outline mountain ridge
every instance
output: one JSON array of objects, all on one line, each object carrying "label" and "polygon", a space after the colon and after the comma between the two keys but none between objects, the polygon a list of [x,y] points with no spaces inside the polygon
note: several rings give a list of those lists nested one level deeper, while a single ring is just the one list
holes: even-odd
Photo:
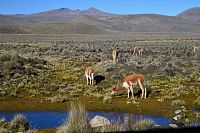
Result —
[{"label": "mountain ridge", "polygon": [[[105,33],[122,33],[145,32],[191,32],[200,33],[200,7],[190,8],[175,16],[171,16],[156,14],[129,14],[125,15],[115,14],[110,13],[99,10],[93,7],[83,10],[78,9],[74,10],[68,8],[64,8],[54,9],[42,12],[30,14],[22,14],[4,15],[0,15],[0,34],[3,31],[9,31],[9,26],[13,27],[12,32],[15,28],[20,30],[20,34],[23,30],[26,31],[31,31],[29,32],[39,31],[39,33],[51,34],[58,33],[62,33],[64,34],[69,32],[63,32],[63,28],[66,28],[66,30],[70,30],[72,34],[80,33],[87,34],[87,33],[91,34],[95,34],[95,32],[104,34]],[[54,31],[50,29],[44,32],[40,30],[43,27],[48,27],[56,30]],[[91,27],[94,29],[90,29],[90,32],[87,32],[85,27]],[[54,27],[50,27],[48,23],[52,23]],[[31,25],[36,29],[33,29]],[[72,26],[73,28],[68,27]],[[72,31],[74,28],[74,32]]]}]

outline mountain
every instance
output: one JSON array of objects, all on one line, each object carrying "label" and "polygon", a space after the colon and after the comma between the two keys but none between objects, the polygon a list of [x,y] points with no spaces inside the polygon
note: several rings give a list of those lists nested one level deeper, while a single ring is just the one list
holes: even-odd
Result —
[{"label": "mountain", "polygon": [[8,23],[19,22],[20,20],[15,17],[6,15],[1,15],[0,13],[0,24],[3,23]]},{"label": "mountain", "polygon": [[66,8],[55,9],[43,12],[36,13],[32,14],[24,14],[4,15],[0,15],[0,33],[24,33],[47,34],[98,34],[121,33],[146,32],[191,32],[200,33],[200,8],[192,8],[185,11],[181,13],[176,16],[168,16],[156,14],[134,14],[122,15],[109,13],[101,11],[92,7],[85,10],[73,10]]},{"label": "mountain", "polygon": [[195,24],[200,25],[200,7],[194,7],[196,8],[192,8],[185,11],[177,15],[177,17],[179,17],[191,22]]},{"label": "mountain", "polygon": [[112,21],[112,28],[119,31],[134,32],[186,32],[190,31],[194,32],[198,32],[200,31],[200,27],[195,26],[191,23],[179,18],[175,17],[168,16],[155,14],[140,14],[136,15],[125,15],[114,18],[110,22]]},{"label": "mountain", "polygon": [[78,10],[73,10],[66,8],[55,9],[44,12],[37,13],[25,15],[24,14],[10,15],[9,16],[17,19],[17,21],[13,21],[17,23],[19,22],[22,23],[35,23],[48,22],[59,23],[66,22],[72,19],[82,16],[91,16],[95,18],[107,17],[116,16],[118,15],[116,14],[114,14],[103,12],[99,10],[92,7],[91,8],[84,10],[81,11],[77,9]]},{"label": "mountain", "polygon": [[119,16],[116,14],[114,14],[101,11],[93,7],[90,8],[82,11],[81,10],[81,15],[85,15],[95,17],[95,18],[102,17],[110,17]]}]

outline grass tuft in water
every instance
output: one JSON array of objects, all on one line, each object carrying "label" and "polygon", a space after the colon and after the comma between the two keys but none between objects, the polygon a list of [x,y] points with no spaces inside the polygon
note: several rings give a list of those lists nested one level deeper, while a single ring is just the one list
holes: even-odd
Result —
[{"label": "grass tuft in water", "polygon": [[61,126],[57,129],[56,133],[91,133],[92,131],[92,129],[90,125],[89,124],[87,117],[87,113],[84,106],[79,103],[75,103],[73,102],[71,103],[70,104],[70,110],[69,114],[68,121],[67,121]]}]

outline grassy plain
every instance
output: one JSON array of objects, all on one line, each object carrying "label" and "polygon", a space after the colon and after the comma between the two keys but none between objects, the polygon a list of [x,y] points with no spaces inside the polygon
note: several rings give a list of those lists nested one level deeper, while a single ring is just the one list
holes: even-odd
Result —
[{"label": "grassy plain", "polygon": [[[7,111],[50,110],[67,110],[71,101],[79,101],[85,106],[88,111],[117,111],[144,114],[148,114],[169,117],[174,116],[174,111],[185,107],[187,118],[191,121],[199,121],[199,119],[192,110],[197,108],[197,114],[200,103],[198,99],[200,93],[199,89],[200,83],[200,51],[193,52],[193,46],[200,46],[199,35],[195,34],[150,34],[121,36],[107,35],[102,36],[92,35],[84,36],[76,35],[1,35],[0,46],[0,73],[1,71],[0,80],[0,111]],[[126,91],[117,95],[111,95],[112,86],[119,86],[125,75],[133,73],[141,73],[145,75],[145,85],[148,91],[148,99],[140,99],[140,93],[138,85],[134,89],[136,100],[130,100],[126,99],[127,95]],[[96,84],[87,86],[84,74],[84,70],[86,66],[93,66],[95,72]],[[134,56],[130,50],[133,46],[142,46],[148,45],[143,56]],[[118,64],[113,64],[111,55],[112,49],[116,47],[120,50]],[[185,102],[180,103],[181,100]]]}]

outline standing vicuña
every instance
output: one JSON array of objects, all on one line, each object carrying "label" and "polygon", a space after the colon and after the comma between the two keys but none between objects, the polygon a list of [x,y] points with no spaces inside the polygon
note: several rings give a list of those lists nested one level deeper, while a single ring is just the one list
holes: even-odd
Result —
[{"label": "standing vicu\u00f1a", "polygon": [[134,98],[133,91],[133,85],[137,85],[137,83],[138,83],[142,91],[142,93],[141,100],[143,97],[146,98],[147,92],[145,87],[144,86],[144,78],[145,78],[143,74],[133,74],[131,75],[130,75],[124,78],[124,80],[121,87],[118,88],[114,87],[113,88],[112,94],[117,93],[119,93],[123,87],[127,89],[128,93],[128,97],[129,99],[129,95],[130,91],[132,95],[132,98]]},{"label": "standing vicu\u00f1a", "polygon": [[200,46],[194,46],[193,48],[193,52],[198,51],[196,50],[200,49]]},{"label": "standing vicu\u00f1a", "polygon": [[113,63],[117,63],[118,61],[118,50],[117,49],[113,49],[112,54],[113,59]]},{"label": "standing vicu\u00f1a", "polygon": [[142,54],[147,46],[146,44],[144,47],[135,47],[131,50],[133,50],[133,54],[136,54],[136,56],[138,52],[138,55],[142,56]]},{"label": "standing vicu\u00f1a", "polygon": [[94,71],[92,67],[86,67],[85,71],[85,75],[87,80],[87,85],[90,84],[94,85],[93,84],[94,78]]}]

